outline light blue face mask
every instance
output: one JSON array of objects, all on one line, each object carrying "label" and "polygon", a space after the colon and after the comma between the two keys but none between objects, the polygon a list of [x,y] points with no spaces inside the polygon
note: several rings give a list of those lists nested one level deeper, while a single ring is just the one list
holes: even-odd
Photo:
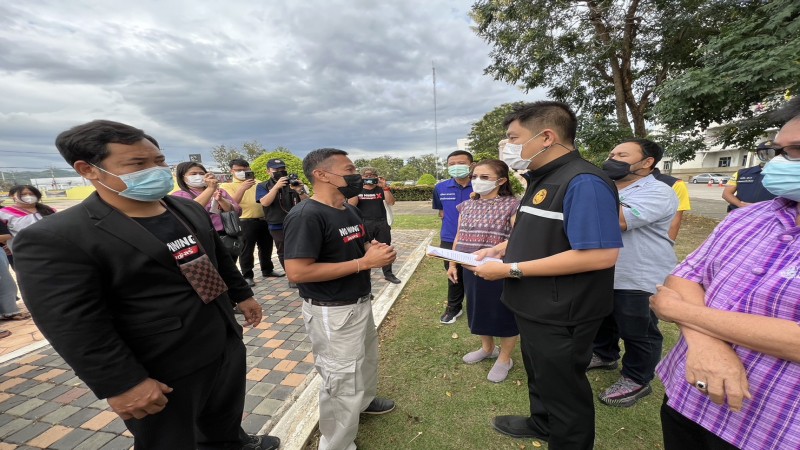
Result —
[{"label": "light blue face mask", "polygon": [[456,178],[464,178],[469,175],[470,169],[469,165],[458,164],[460,165],[453,165],[448,167],[448,172],[451,177]]},{"label": "light blue face mask", "polygon": [[763,169],[763,179],[762,184],[768,191],[777,196],[800,202],[800,161],[791,161],[781,156],[777,156],[768,162]]},{"label": "light blue face mask", "polygon": [[121,179],[127,187],[124,191],[118,191],[109,187],[98,180],[99,183],[108,189],[117,193],[121,196],[138,201],[147,202],[158,201],[174,189],[174,182],[171,171],[168,167],[158,166],[122,175],[113,174],[95,165],[93,166],[104,172],[117,177]]}]

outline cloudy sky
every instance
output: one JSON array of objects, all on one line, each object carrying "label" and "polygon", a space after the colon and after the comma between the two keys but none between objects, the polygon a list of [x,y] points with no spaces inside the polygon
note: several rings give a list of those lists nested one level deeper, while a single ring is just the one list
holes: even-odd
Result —
[{"label": "cloudy sky", "polygon": [[473,33],[468,13],[473,0],[316,0],[294,1],[195,0],[127,1],[0,1],[0,168],[67,167],[52,145],[55,135],[71,126],[94,119],[111,119],[138,126],[159,140],[170,162],[186,161],[188,153],[202,153],[204,161],[211,162],[209,149],[217,144],[236,145],[255,139],[269,149],[284,145],[301,157],[314,148],[330,146],[346,149],[356,157],[389,155],[405,157],[433,153],[435,145],[431,63],[436,66],[439,155],[455,149],[456,139],[466,136],[472,123],[503,102],[541,99],[540,92],[526,93],[482,74],[488,60],[489,47]]}]

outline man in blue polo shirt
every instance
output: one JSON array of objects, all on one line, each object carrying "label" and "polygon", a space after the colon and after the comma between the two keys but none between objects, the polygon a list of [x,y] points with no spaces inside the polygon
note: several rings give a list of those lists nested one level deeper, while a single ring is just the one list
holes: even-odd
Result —
[{"label": "man in blue polo shirt", "polygon": [[[459,213],[455,206],[469,199],[472,192],[471,181],[469,177],[473,163],[473,157],[471,153],[461,150],[457,150],[448,155],[447,161],[448,171],[452,178],[437,184],[434,190],[432,208],[438,210],[442,223],[440,237],[442,248],[452,249],[458,228]],[[446,310],[439,321],[444,324],[453,324],[462,313],[464,291],[462,283],[454,283],[448,279],[448,297]],[[457,265],[457,279],[462,280],[462,267]],[[445,261],[444,266],[447,271],[449,262]]]}]

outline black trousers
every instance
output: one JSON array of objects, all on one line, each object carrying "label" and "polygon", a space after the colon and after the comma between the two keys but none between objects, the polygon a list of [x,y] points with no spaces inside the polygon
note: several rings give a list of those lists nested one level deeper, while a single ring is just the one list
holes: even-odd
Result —
[{"label": "black trousers", "polygon": [[539,429],[550,434],[549,446],[550,450],[573,449],[592,449],[595,435],[595,415],[592,389],[584,371],[591,360],[593,339],[601,323],[601,319],[573,326],[563,326],[543,324],[515,316],[520,333],[522,354],[528,381],[531,419]]},{"label": "black trousers", "polygon": [[244,278],[253,278],[254,258],[254,252],[256,247],[258,247],[259,259],[262,275],[266,275],[273,271],[274,267],[271,258],[273,245],[273,241],[266,221],[259,219],[240,219],[241,224],[245,240],[245,244],[242,255],[239,256],[239,264]]},{"label": "black trousers", "polygon": [[[370,219],[364,219],[364,222],[367,232],[371,238],[381,243],[391,245],[391,228],[385,219],[376,220]],[[393,273],[391,263],[388,265],[381,268],[385,276]]]},{"label": "black trousers", "polygon": [[279,261],[281,265],[285,271],[284,256],[284,242],[285,238],[283,229],[278,230],[274,230],[270,229],[269,232],[272,238],[273,243],[277,252]]},{"label": "black trousers", "polygon": [[658,318],[650,308],[649,298],[652,294],[646,291],[630,290],[614,290],[614,310],[612,314],[605,318],[594,341],[594,352],[605,361],[613,361],[619,359],[620,354],[619,339],[622,338],[625,344],[625,352],[622,359],[622,375],[641,385],[647,384],[654,378],[655,368],[661,357],[663,342],[663,337],[658,327]]},{"label": "black trousers", "polygon": [[664,445],[664,450],[734,450],[738,448],[709,431],[693,421],[687,418],[674,409],[667,405],[667,398],[665,395],[660,412]]},{"label": "black trousers", "polygon": [[[447,304],[448,309],[456,312],[461,311],[463,305],[464,295],[463,277],[463,269],[461,265],[457,263],[457,278],[460,283],[454,283],[448,279],[448,295]],[[453,249],[453,242],[449,242],[441,241],[440,245],[442,248],[449,249]],[[449,261],[444,261],[445,270],[448,270],[449,266]]]},{"label": "black trousers", "polygon": [[135,450],[163,449],[168,450],[221,449],[240,449],[243,441],[247,436],[240,426],[244,407],[246,364],[246,349],[241,339],[229,330],[226,349],[216,361],[187,376],[164,383],[175,389],[167,395],[168,403],[161,412],[138,419],[125,420],[125,424],[134,436]]}]

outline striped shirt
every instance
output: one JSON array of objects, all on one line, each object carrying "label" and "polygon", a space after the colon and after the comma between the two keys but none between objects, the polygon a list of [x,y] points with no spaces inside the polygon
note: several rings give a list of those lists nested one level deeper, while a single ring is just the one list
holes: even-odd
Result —
[{"label": "striped shirt", "polygon": [[[800,226],[796,225],[798,204],[782,197],[735,210],[718,226],[707,240],[673,271],[673,275],[701,284],[705,291],[706,306],[717,309],[783,319],[800,324]],[[745,400],[741,412],[733,412],[725,405],[716,405],[685,381],[687,345],[682,337],[677,344],[658,366],[657,371],[663,382],[672,408],[738,448],[765,449],[800,449],[800,363],[779,359],[739,345],[732,345],[747,373],[752,399]]]},{"label": "striped shirt", "polygon": [[515,215],[520,203],[515,196],[499,196],[492,199],[480,199],[468,200],[455,206],[460,214],[459,219],[455,250],[468,253],[496,245],[508,239],[511,232],[511,218]]}]

